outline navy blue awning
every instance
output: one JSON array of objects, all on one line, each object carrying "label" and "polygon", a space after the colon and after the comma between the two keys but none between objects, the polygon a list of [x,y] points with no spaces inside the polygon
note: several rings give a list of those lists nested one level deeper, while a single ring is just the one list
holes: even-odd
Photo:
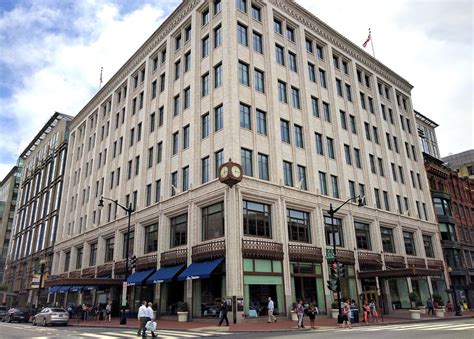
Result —
[{"label": "navy blue awning", "polygon": [[60,286],[56,292],[61,293],[63,293],[69,291],[69,290],[71,286]]},{"label": "navy blue awning", "polygon": [[205,278],[209,278],[211,274],[224,259],[225,258],[220,258],[209,261],[199,262],[194,262],[189,266],[178,276],[178,280],[195,279]]},{"label": "navy blue awning", "polygon": [[71,288],[70,286],[69,292],[79,292],[82,288],[82,286],[72,286]]},{"label": "navy blue awning", "polygon": [[52,286],[54,287],[50,287],[48,291],[49,294],[56,293],[61,286]]},{"label": "navy blue awning", "polygon": [[83,289],[83,291],[89,291],[97,288],[97,286],[84,286]]},{"label": "navy blue awning", "polygon": [[128,286],[139,285],[143,285],[145,281],[149,276],[155,272],[155,269],[149,269],[151,270],[141,271],[137,271],[130,276],[128,277],[127,282]]},{"label": "navy blue awning", "polygon": [[181,264],[182,265],[178,265],[169,267],[162,267],[148,278],[146,281],[146,284],[154,284],[158,282],[170,282],[181,270],[185,265]]}]

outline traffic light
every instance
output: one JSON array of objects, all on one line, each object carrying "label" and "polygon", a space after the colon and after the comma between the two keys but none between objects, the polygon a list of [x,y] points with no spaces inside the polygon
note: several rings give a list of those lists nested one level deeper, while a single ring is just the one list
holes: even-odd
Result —
[{"label": "traffic light", "polygon": [[335,280],[329,279],[331,280],[327,280],[327,286],[329,290],[335,292],[337,289],[337,281]]},{"label": "traffic light", "polygon": [[337,266],[337,276],[338,274],[339,278],[341,278],[345,277],[345,268],[343,264],[342,263],[338,263]]},{"label": "traffic light", "polygon": [[328,289],[332,291],[336,291],[337,289],[338,276],[337,275],[337,265],[338,264],[335,263],[331,264],[330,269],[329,280],[327,280],[327,285]]},{"label": "traffic light", "polygon": [[136,255],[133,255],[131,258],[130,262],[131,264],[131,268],[134,269],[136,268],[136,263],[137,259]]}]

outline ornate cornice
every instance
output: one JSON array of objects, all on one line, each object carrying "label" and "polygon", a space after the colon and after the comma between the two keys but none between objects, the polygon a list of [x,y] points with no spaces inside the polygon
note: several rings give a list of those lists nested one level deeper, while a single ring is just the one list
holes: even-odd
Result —
[{"label": "ornate cornice", "polygon": [[384,65],[376,59],[339,33],[323,22],[318,18],[292,0],[269,0],[267,1],[314,32],[358,61],[366,67],[379,75],[383,76],[387,80],[409,95],[413,86],[406,80]]},{"label": "ornate cornice", "polygon": [[72,124],[74,126],[78,123],[83,121],[84,115],[88,115],[93,110],[120,85],[140,63],[142,63],[149,54],[160,44],[164,41],[171,31],[177,27],[202,0],[185,0],[178,7],[158,28],[152,35],[115,74],[84,107],[74,118]]}]

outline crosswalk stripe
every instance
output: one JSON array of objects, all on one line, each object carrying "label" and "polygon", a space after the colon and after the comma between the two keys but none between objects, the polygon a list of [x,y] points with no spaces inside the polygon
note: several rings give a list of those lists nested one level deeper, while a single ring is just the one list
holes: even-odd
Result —
[{"label": "crosswalk stripe", "polygon": [[455,328],[450,328],[446,330],[458,330],[473,329],[474,331],[474,325],[464,325],[466,326],[462,326]]},{"label": "crosswalk stripe", "polygon": [[[161,338],[184,338],[182,337],[191,338],[196,338],[197,335],[182,334],[182,333],[177,332],[173,332],[155,331],[154,333]],[[98,334],[102,334],[116,336],[125,337],[136,336],[136,332],[128,331],[130,332],[101,332]]]},{"label": "crosswalk stripe", "polygon": [[453,324],[449,325],[441,326],[434,327],[420,328],[414,330],[423,330],[427,331],[440,330],[444,330],[452,328],[456,328],[464,325],[462,324]]},{"label": "crosswalk stripe", "polygon": [[[127,333],[113,332],[100,332],[100,334],[110,335],[114,336],[129,338],[133,335],[131,333]],[[136,336],[136,333],[135,334]]]},{"label": "crosswalk stripe", "polygon": [[412,330],[427,328],[434,328],[443,327],[449,325],[449,323],[444,323],[436,324],[427,323],[423,324],[413,325],[401,327],[393,330],[401,330],[414,329]]},{"label": "crosswalk stripe", "polygon": [[115,336],[103,335],[101,334],[103,333],[81,333],[80,336],[92,337],[101,339],[105,339],[116,338]]}]

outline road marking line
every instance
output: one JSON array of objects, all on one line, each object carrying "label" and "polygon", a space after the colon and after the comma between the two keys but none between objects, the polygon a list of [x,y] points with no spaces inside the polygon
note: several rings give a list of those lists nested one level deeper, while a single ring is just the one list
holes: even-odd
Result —
[{"label": "road marking line", "polygon": [[450,331],[457,330],[473,329],[474,329],[474,325],[465,325],[455,328],[450,328],[445,330],[452,330]]},{"label": "road marking line", "polygon": [[451,324],[453,325],[441,326],[443,327],[439,326],[434,328],[431,327],[422,329],[415,329],[418,330],[432,331],[435,330],[444,330],[466,326],[466,324],[455,324],[457,325]]},{"label": "road marking line", "polygon": [[433,328],[433,329],[450,325],[455,325],[452,323],[448,323],[434,324],[427,323],[423,324],[413,325],[408,326],[400,327],[392,330],[400,331],[398,330],[405,330],[410,329],[417,330],[415,329]]},{"label": "road marking line", "polygon": [[101,338],[106,339],[113,338],[111,339],[116,338],[113,336],[103,335],[100,333],[81,333],[80,336],[92,337],[97,338]]}]

